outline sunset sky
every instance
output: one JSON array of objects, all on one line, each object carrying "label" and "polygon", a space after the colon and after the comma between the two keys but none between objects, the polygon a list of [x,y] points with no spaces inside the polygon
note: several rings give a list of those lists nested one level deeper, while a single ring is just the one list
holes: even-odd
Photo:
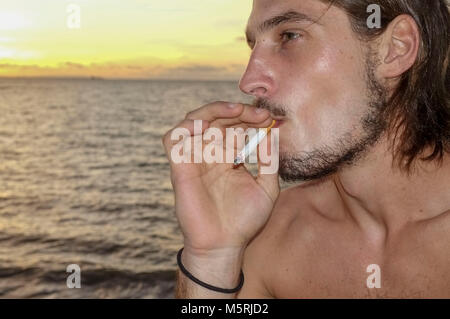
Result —
[{"label": "sunset sky", "polygon": [[[145,78],[194,79],[238,79],[244,69],[250,53],[243,37],[246,24],[252,5],[252,0],[80,0],[76,1],[56,0],[0,0],[0,76],[65,76],[69,77],[94,76],[109,78]],[[71,3],[80,7],[80,28],[68,28],[68,22],[73,24],[77,12],[68,10]]]}]

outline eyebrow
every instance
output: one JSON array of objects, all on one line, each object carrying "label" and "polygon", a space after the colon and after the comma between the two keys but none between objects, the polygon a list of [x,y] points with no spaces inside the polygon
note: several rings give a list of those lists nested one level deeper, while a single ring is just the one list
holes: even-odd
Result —
[{"label": "eyebrow", "polygon": [[[281,14],[273,17],[266,20],[258,26],[257,31],[259,33],[263,33],[268,31],[274,28],[279,25],[286,23],[293,22],[303,22],[318,23],[318,21],[305,14],[295,11],[291,10]],[[248,27],[245,32],[246,34],[247,43],[254,42],[254,36]]]}]

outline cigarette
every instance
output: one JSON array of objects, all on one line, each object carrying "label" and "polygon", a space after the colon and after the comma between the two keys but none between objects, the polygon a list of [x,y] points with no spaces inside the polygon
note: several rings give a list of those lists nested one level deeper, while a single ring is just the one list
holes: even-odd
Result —
[{"label": "cigarette", "polygon": [[254,135],[253,137],[238,154],[234,161],[234,165],[236,166],[240,164],[245,162],[246,158],[253,152],[255,151],[257,147],[270,131],[272,127],[277,123],[274,119],[272,123],[268,128],[259,129],[258,134]]}]

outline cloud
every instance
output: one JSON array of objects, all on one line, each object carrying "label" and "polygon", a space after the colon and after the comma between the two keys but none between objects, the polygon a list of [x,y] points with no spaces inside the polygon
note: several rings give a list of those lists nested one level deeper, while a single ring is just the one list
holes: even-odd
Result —
[{"label": "cloud", "polygon": [[0,65],[0,70],[3,71],[7,70],[8,69],[22,70],[33,69],[38,69],[40,70],[44,68],[34,64],[24,65],[15,64],[9,63],[3,63],[1,64]]},{"label": "cloud", "polygon": [[232,64],[228,66],[222,66],[204,65],[195,64],[189,65],[169,68],[162,71],[159,75],[159,77],[167,78],[172,79],[187,79],[210,80],[235,80],[239,78],[245,68],[245,66],[237,64]]},{"label": "cloud", "polygon": [[81,64],[77,63],[69,62],[67,62],[63,64],[65,66],[71,68],[76,68],[80,69],[85,68],[85,66]]},{"label": "cloud", "polygon": [[172,70],[176,70],[178,72],[202,72],[207,73],[222,72],[226,70],[226,69],[227,68],[208,65],[192,65],[190,66],[186,66],[178,67]]}]

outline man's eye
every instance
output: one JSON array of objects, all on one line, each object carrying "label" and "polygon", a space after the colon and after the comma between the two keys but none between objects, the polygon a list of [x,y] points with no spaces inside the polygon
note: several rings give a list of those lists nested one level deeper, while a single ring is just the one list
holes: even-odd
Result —
[{"label": "man's eye", "polygon": [[281,36],[281,40],[284,42],[291,41],[301,37],[301,35],[300,33],[292,32],[284,32],[279,36]]}]

